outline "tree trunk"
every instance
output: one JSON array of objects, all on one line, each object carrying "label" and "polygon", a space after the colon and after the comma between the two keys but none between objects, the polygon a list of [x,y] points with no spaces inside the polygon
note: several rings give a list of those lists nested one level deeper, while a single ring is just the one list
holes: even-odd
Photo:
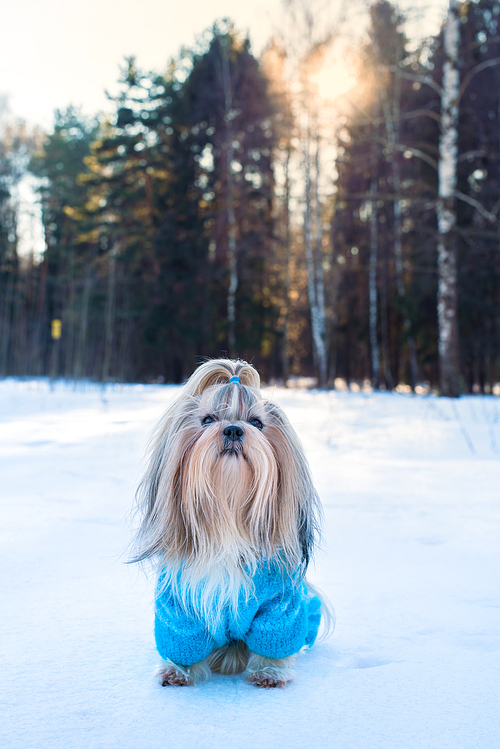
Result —
[{"label": "tree trunk", "polygon": [[318,361],[320,377],[320,386],[326,389],[328,376],[327,343],[326,318],[324,283],[323,258],[322,237],[323,239],[321,203],[319,191],[320,173],[320,136],[317,112],[316,110],[314,123],[315,127],[315,156],[314,179],[315,225],[314,261],[316,282],[316,298],[318,309],[319,324],[321,341],[322,341],[321,352],[318,356]]},{"label": "tree trunk", "polygon": [[36,308],[36,318],[33,339],[33,354],[34,366],[33,370],[34,374],[39,376],[45,373],[45,358],[46,344],[44,332],[48,324],[45,303],[48,269],[48,246],[47,244],[41,265],[38,290],[38,296]]},{"label": "tree trunk", "polygon": [[2,326],[0,330],[0,375],[5,376],[12,373],[9,368],[9,352],[11,340],[12,316],[12,309],[14,294],[15,278],[16,270],[13,269],[9,275],[6,284],[6,288],[3,301],[2,320],[1,319]]},{"label": "tree trunk", "polygon": [[85,373],[86,349],[88,326],[88,318],[90,303],[91,292],[93,281],[93,272],[90,263],[86,271],[81,306],[78,338],[75,361],[74,374],[75,379],[79,379],[83,377]]},{"label": "tree trunk", "polygon": [[[394,195],[393,207],[394,259],[397,292],[401,302],[403,302],[406,294],[404,283],[402,243],[402,216],[400,195],[401,191],[401,179],[397,148],[400,143],[401,99],[401,83],[400,54],[395,67],[394,95],[392,105],[390,107],[384,88],[383,104],[387,135],[387,139],[391,150],[392,187]],[[418,366],[414,338],[409,332],[411,328],[411,323],[406,313],[403,316],[403,332],[407,339],[409,351],[410,377],[412,391],[418,382]]]},{"label": "tree trunk", "polygon": [[330,279],[330,302],[332,310],[332,315],[329,327],[329,377],[334,383],[337,376],[338,342],[338,313],[339,291],[341,276],[339,265],[337,261],[336,244],[337,240],[336,219],[337,206],[335,201],[333,208],[333,213],[330,228],[330,234],[332,245],[331,257],[333,262]]},{"label": "tree trunk", "polygon": [[26,283],[26,277],[21,269],[18,258],[16,258],[16,283],[12,309],[13,323],[13,340],[15,344],[13,352],[13,364],[14,372],[23,376],[27,374],[25,367],[26,361],[27,343],[26,318],[24,313],[25,309]]},{"label": "tree trunk", "polygon": [[[371,197],[370,208],[370,244],[369,267],[369,331],[372,366],[372,381],[375,388],[379,388],[380,384],[380,357],[377,333],[378,300],[377,287],[378,241],[378,208],[376,199],[374,197],[377,191],[376,162],[376,143],[374,139],[371,148],[371,170],[370,193]],[[374,123],[377,121],[376,112],[374,112]]]},{"label": "tree trunk", "polygon": [[446,59],[444,64],[441,105],[441,132],[439,146],[439,187],[437,208],[438,230],[438,293],[437,308],[438,314],[440,389],[443,396],[457,397],[459,393],[459,373],[457,299],[457,262],[455,194],[457,169],[459,74],[458,67],[459,33],[458,0],[450,0],[444,35],[444,44]]},{"label": "tree trunk", "polygon": [[65,308],[62,314],[63,325],[65,329],[64,364],[64,374],[65,378],[69,378],[74,375],[74,359],[75,337],[76,318],[75,301],[76,297],[75,290],[75,250],[66,237],[65,239],[66,251],[67,279],[66,303]]},{"label": "tree trunk", "polygon": [[[372,368],[372,378],[374,387],[379,389],[380,383],[380,357],[377,333],[377,303],[378,305],[377,282],[378,244],[377,207],[376,200],[372,199],[371,204],[370,227],[370,245],[369,268],[369,331],[371,352]],[[372,176],[372,181],[370,192],[375,195],[376,189],[375,180]]]},{"label": "tree trunk", "polygon": [[286,387],[289,371],[288,347],[289,333],[289,314],[290,300],[291,270],[290,266],[291,260],[291,236],[290,213],[290,170],[291,148],[289,144],[286,150],[285,171],[284,219],[285,223],[284,231],[285,257],[284,299],[284,305],[285,309],[283,323],[282,364],[283,378],[284,384]]},{"label": "tree trunk", "polygon": [[384,364],[383,369],[384,379],[387,389],[392,390],[394,386],[394,382],[391,371],[390,362],[389,318],[387,280],[388,261],[386,257],[384,264],[384,273],[381,284],[381,303],[380,307],[381,329],[382,338],[383,360]]},{"label": "tree trunk", "polygon": [[327,356],[325,340],[325,321],[324,300],[322,286],[322,271],[318,267],[321,258],[315,260],[313,247],[312,224],[312,183],[311,152],[311,137],[309,121],[310,112],[307,113],[308,121],[304,149],[305,197],[304,232],[308,287],[308,293],[311,315],[311,322],[314,351],[316,357],[318,372],[318,385],[324,389],[327,385]]},{"label": "tree trunk", "polygon": [[105,342],[102,375],[102,381],[105,386],[109,377],[113,344],[114,332],[115,306],[116,278],[116,259],[117,251],[116,247],[112,247],[109,256],[108,284],[105,313]]},{"label": "tree trunk", "polygon": [[222,47],[222,78],[225,102],[226,140],[226,201],[228,232],[228,251],[229,281],[227,301],[228,343],[228,355],[231,357],[236,355],[236,321],[235,298],[238,285],[237,260],[237,245],[236,238],[237,230],[234,206],[234,183],[232,165],[234,157],[232,124],[231,126],[233,112],[231,80],[230,75],[229,56],[226,42]]}]

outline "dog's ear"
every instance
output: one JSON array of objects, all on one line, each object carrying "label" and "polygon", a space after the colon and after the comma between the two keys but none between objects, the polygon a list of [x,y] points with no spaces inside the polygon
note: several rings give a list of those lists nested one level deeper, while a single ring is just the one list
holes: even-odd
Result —
[{"label": "dog's ear", "polygon": [[303,447],[285,412],[275,403],[265,401],[264,405],[268,418],[266,434],[273,447],[277,459],[279,474],[279,505],[283,513],[290,510],[294,513],[300,548],[301,559],[300,561],[304,574],[316,544],[319,531],[318,517],[321,513],[319,498],[314,486],[311,473]]},{"label": "dog's ear", "polygon": [[136,492],[136,510],[140,523],[133,546],[133,562],[146,560],[164,554],[166,549],[177,547],[182,544],[186,536],[185,524],[179,499],[181,466],[183,458],[196,430],[191,423],[191,417],[196,408],[196,401],[183,390],[172,402],[154,430],[148,445],[148,466],[142,481]]}]

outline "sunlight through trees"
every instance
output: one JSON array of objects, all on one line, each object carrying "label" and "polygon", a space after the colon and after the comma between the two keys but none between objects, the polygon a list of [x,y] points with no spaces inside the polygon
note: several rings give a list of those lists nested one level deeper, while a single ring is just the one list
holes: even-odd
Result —
[{"label": "sunlight through trees", "polygon": [[[500,324],[500,78],[499,5],[492,0],[452,0],[442,32],[418,44],[407,38],[404,14],[387,0],[371,3],[364,42],[345,38],[342,12],[327,21],[321,1],[286,0],[283,30],[256,59],[249,42],[228,20],[216,23],[191,49],[183,48],[165,72],[143,71],[133,57],[125,63],[111,118],[88,118],[72,107],[57,113],[51,133],[29,133],[4,111],[0,119],[0,375],[59,376],[108,380],[182,381],[201,357],[227,354],[251,359],[268,380],[287,381],[291,376],[310,375],[323,387],[332,386],[336,378],[390,389],[401,383],[439,388],[443,395],[492,390],[500,380],[499,328]],[[44,251],[21,252],[18,186],[28,172],[37,179],[45,242]],[[60,320],[60,338],[51,337],[52,321]]]}]

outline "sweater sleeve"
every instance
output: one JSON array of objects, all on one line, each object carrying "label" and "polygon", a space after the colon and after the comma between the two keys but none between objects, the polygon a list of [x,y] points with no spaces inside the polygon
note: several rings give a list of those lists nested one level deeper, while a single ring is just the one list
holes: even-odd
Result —
[{"label": "sweater sleeve", "polygon": [[216,643],[198,618],[188,615],[168,588],[158,593],[156,601],[155,626],[155,637],[157,649],[162,658],[171,660],[178,665],[188,666],[205,659],[216,646]]},{"label": "sweater sleeve", "polygon": [[290,579],[286,585],[273,596],[264,601],[259,608],[245,637],[245,641],[250,650],[257,654],[271,658],[283,658],[299,652],[304,645],[312,645],[317,635],[321,616],[319,599],[308,592],[304,583],[297,584]]}]

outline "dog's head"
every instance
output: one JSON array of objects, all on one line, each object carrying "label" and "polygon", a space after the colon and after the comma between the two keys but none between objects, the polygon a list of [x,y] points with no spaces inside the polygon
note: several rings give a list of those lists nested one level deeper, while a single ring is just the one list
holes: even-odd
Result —
[{"label": "dog's head", "polygon": [[158,555],[160,564],[207,564],[232,559],[235,565],[250,566],[260,559],[277,559],[289,569],[306,568],[315,541],[317,499],[304,453],[296,434],[282,410],[261,396],[259,374],[247,362],[221,359],[206,362],[196,370],[161,420],[151,444],[150,464],[139,493],[143,518],[137,539],[136,561]]}]

